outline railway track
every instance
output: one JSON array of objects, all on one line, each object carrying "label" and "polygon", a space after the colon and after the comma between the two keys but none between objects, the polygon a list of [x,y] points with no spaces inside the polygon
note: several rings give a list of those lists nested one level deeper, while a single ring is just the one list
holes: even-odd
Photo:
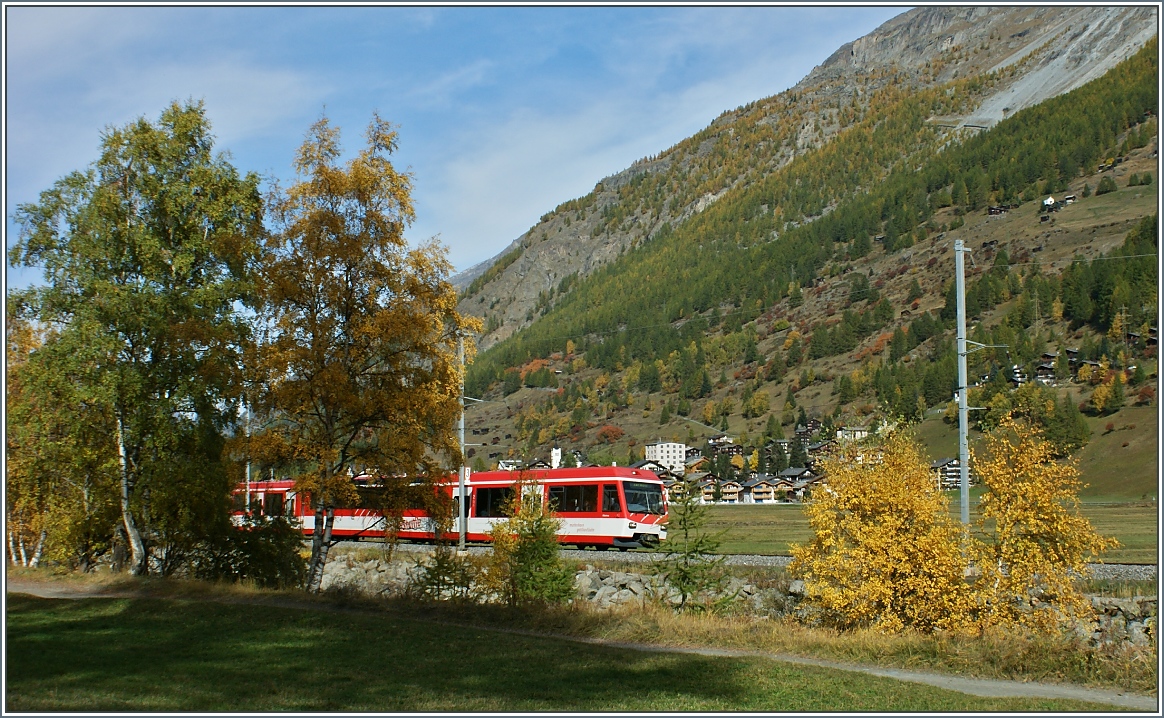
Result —
[{"label": "railway track", "polygon": [[[1089,564],[1093,578],[1107,580],[1122,580],[1151,581],[1157,579],[1157,566],[1153,564],[1126,564],[1110,563],[1096,564]],[[591,560],[609,560],[628,563],[650,563],[654,558],[654,554],[647,551],[605,551],[570,549],[562,549],[562,555],[571,559],[582,561]],[[787,556],[733,554],[725,556],[724,564],[738,566],[767,566],[782,567],[790,564],[791,558]],[[431,545],[400,543],[397,549],[409,552],[418,552],[431,550]],[[467,548],[472,553],[484,553],[490,549],[486,546],[475,545]]]}]

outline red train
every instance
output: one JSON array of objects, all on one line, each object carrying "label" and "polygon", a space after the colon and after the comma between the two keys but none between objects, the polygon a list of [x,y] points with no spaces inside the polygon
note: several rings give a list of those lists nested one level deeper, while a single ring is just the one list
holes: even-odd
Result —
[{"label": "red train", "polygon": [[[519,478],[534,486],[561,521],[558,542],[579,547],[593,546],[602,551],[614,547],[622,550],[653,546],[666,539],[666,501],[663,483],[649,470],[624,467],[587,467],[576,468],[471,473],[466,485],[468,497],[467,541],[483,542],[489,540],[488,532],[494,523],[504,517],[501,510]],[[239,519],[248,504],[253,512],[271,516],[290,516],[307,536],[314,530],[314,514],[308,502],[296,494],[291,480],[251,481],[235,490],[235,513]],[[336,508],[332,536],[357,539],[384,537],[384,517],[378,511],[360,508]],[[430,541],[435,538],[432,519],[422,509],[404,511],[399,538],[416,541]],[[439,486],[456,500],[458,487],[454,476]],[[459,527],[455,519],[449,538],[459,535]]]}]

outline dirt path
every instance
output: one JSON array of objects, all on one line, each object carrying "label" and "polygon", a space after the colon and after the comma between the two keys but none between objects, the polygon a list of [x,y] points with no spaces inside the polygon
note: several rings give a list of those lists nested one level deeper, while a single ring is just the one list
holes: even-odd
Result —
[{"label": "dirt path", "polygon": [[[477,629],[547,638],[647,652],[695,654],[709,656],[740,657],[760,657],[783,662],[857,672],[904,681],[924,684],[977,696],[990,697],[1033,697],[1077,700],[1111,705],[1140,711],[1159,713],[1158,699],[1151,696],[1078,686],[965,677],[919,671],[854,664],[792,655],[718,648],[678,647],[611,641],[592,638],[544,634],[530,631],[480,626],[472,626]],[[6,588],[7,592],[57,599],[152,597],[140,592],[111,589],[97,585],[76,585],[8,579]],[[223,603],[260,603],[291,608],[338,611],[358,611],[362,609],[343,608],[285,599],[257,599],[217,597],[200,597],[194,600],[208,600]]]}]

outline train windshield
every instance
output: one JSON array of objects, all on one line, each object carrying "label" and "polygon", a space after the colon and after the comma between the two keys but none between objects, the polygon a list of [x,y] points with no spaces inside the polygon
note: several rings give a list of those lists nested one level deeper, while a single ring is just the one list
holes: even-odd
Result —
[{"label": "train windshield", "polygon": [[623,484],[627,511],[631,513],[640,513],[663,514],[664,510],[662,487],[657,484],[627,481]]}]

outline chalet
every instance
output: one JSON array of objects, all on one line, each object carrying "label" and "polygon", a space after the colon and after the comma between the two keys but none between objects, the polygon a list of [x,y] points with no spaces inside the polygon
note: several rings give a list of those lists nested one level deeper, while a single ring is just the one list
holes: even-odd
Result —
[{"label": "chalet", "polygon": [[1050,219],[1049,215],[1044,214],[1040,216],[1040,222],[1043,223],[1048,222]]},{"label": "chalet", "polygon": [[527,468],[532,469],[547,469],[554,468],[551,463],[539,458],[534,460],[530,462]]},{"label": "chalet", "polygon": [[1099,362],[1091,360],[1083,360],[1078,362],[1078,367],[1081,368],[1086,365],[1086,366],[1090,366],[1093,372],[1098,370],[1101,366]]},{"label": "chalet", "polygon": [[817,486],[825,482],[826,476],[822,475],[810,475],[796,481],[792,484],[792,494],[798,501],[803,501],[810,497],[812,490]]},{"label": "chalet", "polygon": [[653,460],[647,459],[632,464],[630,468],[644,469],[653,473],[663,480],[670,480],[675,481],[681,479],[682,474],[673,471],[667,466]]},{"label": "chalet", "polygon": [[776,477],[763,474],[742,483],[741,503],[754,503],[759,504],[776,502],[776,488],[778,484],[790,485]]},{"label": "chalet", "polygon": [[1042,201],[1042,206],[1048,209],[1056,204],[1056,200],[1051,195]]},{"label": "chalet", "polygon": [[692,460],[697,459],[702,457],[702,450],[697,447],[688,447],[686,451],[685,462],[689,464]]},{"label": "chalet", "polygon": [[998,240],[990,240],[986,241],[983,241],[981,247],[983,249],[990,249],[996,247],[998,243]]},{"label": "chalet", "polygon": [[720,498],[718,503],[734,504],[740,502],[742,484],[734,480],[720,480],[710,475],[698,484],[702,493],[701,502],[705,504],[717,503],[715,497],[718,488]]},{"label": "chalet", "polygon": [[1075,195],[1068,195],[1064,197],[1063,203],[1068,205],[1073,204],[1077,199]]},{"label": "chalet", "polygon": [[515,459],[511,460],[504,459],[498,462],[498,471],[510,471],[521,470],[523,466],[523,461]]},{"label": "chalet", "polygon": [[1069,367],[1075,367],[1078,362],[1078,358],[1079,350],[1076,348],[1069,348],[1064,351],[1067,356]]},{"label": "chalet", "polygon": [[1011,380],[1016,386],[1020,386],[1028,381],[1028,377],[1026,376],[1025,372],[1021,366],[1017,364],[1012,366],[1011,376]]},{"label": "chalet", "polygon": [[1045,362],[1036,366],[1035,373],[1036,382],[1048,386],[1053,386],[1055,382],[1055,368],[1053,363]]},{"label": "chalet", "polygon": [[1045,352],[1041,355],[1041,359],[1045,362],[1052,362],[1056,361],[1059,356],[1057,352]]},{"label": "chalet", "polygon": [[1146,346],[1156,346],[1158,342],[1157,328],[1153,326],[1149,328],[1149,335],[1146,342]]},{"label": "chalet", "polygon": [[742,456],[743,452],[743,447],[736,444],[720,444],[713,447],[713,452],[715,457],[725,454],[729,456]]},{"label": "chalet", "polygon": [[819,461],[825,458],[836,449],[837,443],[835,439],[829,438],[822,441],[815,442],[809,445],[806,449],[808,456],[809,467],[815,469]]},{"label": "chalet", "polygon": [[1008,212],[1008,208],[1004,206],[989,206],[988,209],[988,216],[999,216]]},{"label": "chalet", "polygon": [[937,484],[940,489],[946,489],[959,488],[961,479],[959,458],[943,458],[931,463],[930,469],[933,474]]},{"label": "chalet", "polygon": [[843,441],[860,441],[868,438],[869,432],[868,427],[859,426],[853,427],[843,427],[836,430],[836,439]]},{"label": "chalet", "polygon": [[795,483],[796,482],[815,477],[816,475],[813,471],[806,467],[790,467],[779,472],[779,477]]},{"label": "chalet", "polygon": [[709,457],[700,456],[688,461],[685,465],[685,475],[689,475],[695,472],[706,471],[710,468],[711,460]]}]

